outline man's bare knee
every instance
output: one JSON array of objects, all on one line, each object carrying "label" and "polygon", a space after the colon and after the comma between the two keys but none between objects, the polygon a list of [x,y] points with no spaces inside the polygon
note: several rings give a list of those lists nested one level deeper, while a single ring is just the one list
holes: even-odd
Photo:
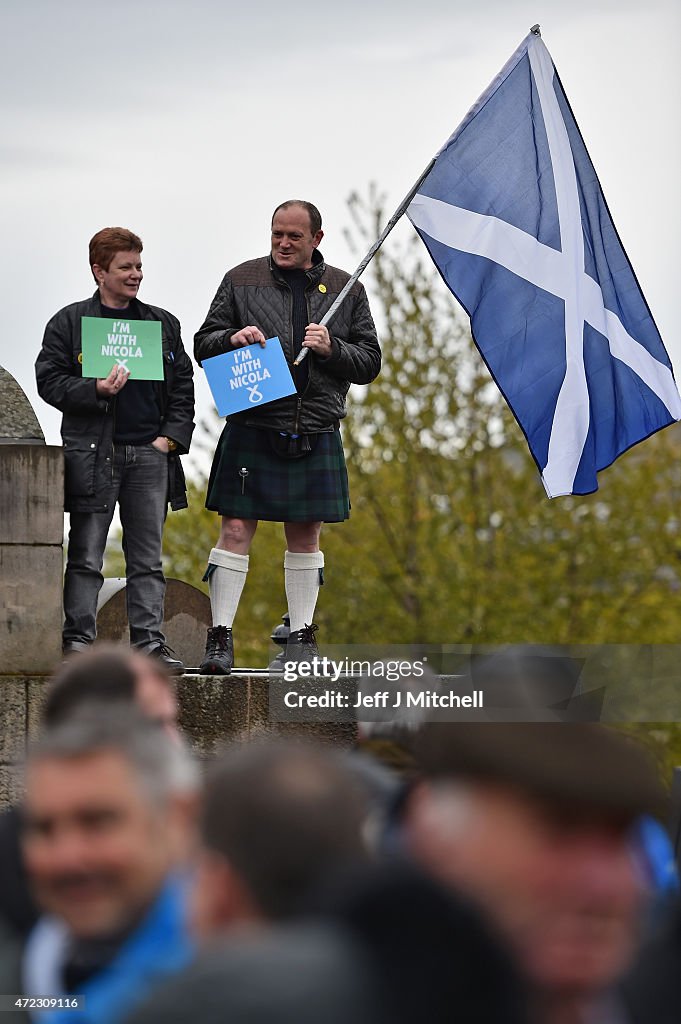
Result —
[{"label": "man's bare knee", "polygon": [[241,554],[247,554],[258,524],[257,520],[242,519],[223,517],[221,527],[220,537],[217,546],[222,549]]},{"label": "man's bare knee", "polygon": [[313,522],[311,523],[285,523],[284,526],[288,549],[290,552],[305,553],[312,553],[319,550],[319,542],[322,524],[321,522]]}]

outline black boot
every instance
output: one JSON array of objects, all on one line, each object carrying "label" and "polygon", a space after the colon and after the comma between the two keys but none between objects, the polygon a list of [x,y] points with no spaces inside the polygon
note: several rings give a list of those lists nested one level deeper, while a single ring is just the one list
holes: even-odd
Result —
[{"label": "black boot", "polygon": [[319,649],[315,638],[315,634],[319,627],[313,623],[295,631],[291,631],[287,639],[284,661],[310,662],[314,657],[319,657]]},{"label": "black boot", "polygon": [[219,625],[208,629],[205,655],[198,672],[205,675],[227,675],[231,674],[234,658],[232,628]]},{"label": "black boot", "polygon": [[79,640],[64,640],[62,646],[62,653],[65,659],[67,659],[74,655],[81,653],[90,649],[93,643]]},{"label": "black boot", "polygon": [[145,647],[138,648],[141,652],[151,658],[155,658],[164,665],[169,672],[174,675],[181,675],[185,672],[185,667],[183,663],[165,641],[157,643],[153,643]]}]

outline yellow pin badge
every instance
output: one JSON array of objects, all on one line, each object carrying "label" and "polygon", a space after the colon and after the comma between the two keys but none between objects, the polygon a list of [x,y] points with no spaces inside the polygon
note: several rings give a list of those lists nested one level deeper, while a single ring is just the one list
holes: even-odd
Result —
[{"label": "yellow pin badge", "polygon": [[320,283],[318,287],[319,291],[323,294],[327,293],[327,289],[324,284]]}]

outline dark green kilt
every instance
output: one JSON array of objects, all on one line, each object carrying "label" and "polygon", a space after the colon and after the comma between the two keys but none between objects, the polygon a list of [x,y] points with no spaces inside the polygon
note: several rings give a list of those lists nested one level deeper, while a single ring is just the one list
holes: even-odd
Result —
[{"label": "dark green kilt", "polygon": [[313,451],[293,460],[276,453],[271,442],[270,431],[227,422],[218,442],[209,477],[206,508],[227,517],[282,522],[338,522],[349,518],[350,503],[347,471],[339,430],[317,434],[311,439]]}]

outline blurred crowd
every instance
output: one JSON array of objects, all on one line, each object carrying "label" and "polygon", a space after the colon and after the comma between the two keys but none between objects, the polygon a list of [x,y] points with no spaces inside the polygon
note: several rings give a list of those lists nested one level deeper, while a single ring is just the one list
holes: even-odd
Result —
[{"label": "blurred crowd", "polygon": [[[54,1024],[478,1024],[674,1024],[681,1020],[681,920],[671,846],[663,841],[667,796],[655,767],[634,741],[611,729],[588,723],[432,723],[364,739],[352,750],[316,746],[294,735],[233,744],[209,764],[197,764],[179,728],[174,684],[160,660],[101,646],[69,660],[51,682],[45,702],[43,730],[26,758],[23,801],[0,814],[0,1006],[3,1024],[30,1020]],[[660,873],[660,848],[671,863]]]}]

